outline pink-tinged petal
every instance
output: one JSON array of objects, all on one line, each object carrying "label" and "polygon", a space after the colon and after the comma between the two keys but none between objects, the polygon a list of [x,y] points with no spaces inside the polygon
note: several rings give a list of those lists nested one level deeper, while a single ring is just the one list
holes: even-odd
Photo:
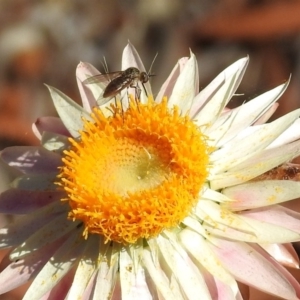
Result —
[{"label": "pink-tinged petal", "polygon": [[125,249],[120,252],[120,279],[122,294],[122,299],[130,299],[137,300],[141,299],[150,300],[153,298],[152,297],[146,282],[145,271],[143,267],[139,264],[135,267],[133,260]]},{"label": "pink-tinged petal", "polygon": [[[292,230],[286,228],[281,224],[278,225],[263,221],[257,220],[251,217],[247,217],[242,214],[238,214],[242,224],[247,224],[250,229],[248,230],[234,226],[226,225],[219,224],[215,225],[207,220],[203,225],[206,230],[212,234],[235,240],[238,240],[255,243],[285,243],[299,241],[300,237],[299,233]],[[226,212],[223,213],[226,214]]]},{"label": "pink-tinged petal", "polygon": [[58,167],[62,164],[61,160],[61,156],[57,154],[40,147],[22,146],[15,146],[4,149],[1,153],[1,158],[10,166],[16,168],[25,174],[39,174],[58,173]]},{"label": "pink-tinged petal", "polygon": [[184,57],[179,60],[171,72],[171,73],[167,79],[162,86],[155,99],[156,103],[160,103],[165,95],[169,99],[171,95],[175,84],[179,76],[187,62],[189,58],[188,57]]},{"label": "pink-tinged petal", "polygon": [[55,192],[51,191],[33,191],[14,189],[10,189],[0,194],[0,212],[7,214],[27,214],[32,212],[38,209],[55,201],[59,201],[65,195],[64,192],[60,191]]},{"label": "pink-tinged petal", "polygon": [[[122,70],[125,70],[130,67],[134,67],[138,68],[141,72],[146,72],[146,70],[140,57],[137,51],[133,45],[129,42],[128,42],[127,46],[124,48],[122,56]],[[141,91],[140,100],[142,103],[146,103],[147,98],[147,95],[148,95],[152,95],[151,87],[149,81],[145,83],[144,82],[143,87],[139,81],[138,84]],[[135,97],[136,93],[136,89],[134,88],[129,88],[128,91],[123,90],[121,94],[121,98],[123,98],[123,96],[126,96],[127,92],[134,97]],[[146,90],[147,94],[145,94],[144,87]]]},{"label": "pink-tinged petal", "polygon": [[296,292],[293,286],[282,272],[269,261],[249,245],[242,243],[232,242],[215,238],[213,238],[215,245],[212,246],[216,254],[219,258],[223,265],[237,280],[273,295],[292,300],[298,300]]},{"label": "pink-tinged petal", "polygon": [[94,272],[82,296],[82,299],[84,300],[88,300],[93,299],[93,291],[95,287],[96,278],[97,272]]},{"label": "pink-tinged petal", "polygon": [[300,183],[298,182],[283,180],[267,180],[263,181],[256,181],[243,184],[223,189],[221,193],[234,200],[236,200],[221,204],[233,211],[237,211],[261,207],[268,206],[298,198],[300,197]]},{"label": "pink-tinged petal", "polygon": [[300,213],[294,211],[284,207],[276,205],[276,206],[250,210],[241,213],[241,215],[264,222],[266,222],[280,226],[287,229],[292,230],[300,234]]},{"label": "pink-tinged petal", "polygon": [[175,84],[171,95],[168,101],[168,107],[171,108],[175,105],[180,108],[182,114],[186,114],[190,110],[196,94],[195,86],[199,84],[196,81],[198,77],[198,67],[195,55],[191,51],[190,57],[188,61],[185,65],[183,70],[180,74]]},{"label": "pink-tinged petal", "polygon": [[220,147],[226,144],[234,138],[240,133],[247,128],[256,121],[258,117],[259,117],[274,104],[284,92],[288,86],[288,82],[275,88],[238,107],[227,112],[222,114],[210,128],[205,133],[209,135],[210,139],[214,139],[215,140],[214,144],[216,147]]},{"label": "pink-tinged petal", "polygon": [[69,137],[71,136],[69,132],[59,117],[41,117],[37,119],[37,120],[32,126],[33,131],[39,140],[41,140],[44,131],[45,132],[46,131],[55,133]]},{"label": "pink-tinged petal", "polygon": [[[56,242],[48,245],[42,248],[37,251],[31,253],[23,259],[12,262],[3,270],[1,271],[0,282],[0,294],[4,293],[13,289],[34,278],[42,268],[62,242],[57,240]],[[8,253],[7,259],[9,255]]]},{"label": "pink-tinged petal", "polygon": [[101,89],[96,90],[97,86],[99,87],[99,84],[89,84],[83,83],[87,78],[95,76],[100,74],[100,72],[90,64],[84,62],[80,62],[77,67],[76,72],[76,77],[79,90],[82,102],[83,107],[86,111],[91,112],[93,107],[97,106],[97,100],[99,96],[103,90],[104,86],[103,85]]},{"label": "pink-tinged petal", "polygon": [[210,180],[210,184],[211,188],[216,190],[227,187],[244,183],[278,166],[279,165],[291,160],[295,157],[299,156],[300,152],[300,141],[295,141],[295,142],[285,145],[285,147],[280,147],[273,149],[268,149],[250,158],[246,161],[240,164],[231,170],[220,174],[214,175]]},{"label": "pink-tinged petal", "polygon": [[260,244],[260,246],[279,262],[281,264],[287,267],[295,268],[299,268],[299,259],[297,254],[294,248],[291,243],[287,243],[289,244]]},{"label": "pink-tinged petal", "polygon": [[250,245],[260,254],[272,264],[289,282],[293,287],[298,297],[300,296],[300,284],[288,270],[275,260],[266,252],[258,245],[254,244]]},{"label": "pink-tinged petal", "polygon": [[255,121],[256,122],[252,124],[255,125],[260,125],[266,123],[269,119],[275,112],[279,106],[279,104],[278,103],[274,103],[260,118]]},{"label": "pink-tinged petal", "polygon": [[58,205],[54,203],[40,209],[29,215],[22,216],[18,216],[14,217],[12,222],[6,226],[0,229],[0,248],[5,248],[17,245],[21,243],[29,237],[36,232],[36,230],[53,219],[58,215],[65,214],[66,208],[64,205]]},{"label": "pink-tinged petal", "polygon": [[66,299],[71,300],[78,298],[78,295],[83,295],[94,273],[98,266],[97,258],[99,254],[99,242],[100,240],[98,235],[91,235],[85,242],[86,246],[83,257],[81,259],[78,264],[72,284]]},{"label": "pink-tinged petal", "polygon": [[44,266],[35,279],[27,291],[22,300],[38,300],[44,295],[55,287],[60,281],[72,268],[77,262],[79,257],[82,255],[86,244],[82,242],[82,233],[74,231],[64,243],[52,256]]},{"label": "pink-tinged petal", "polygon": [[[194,120],[198,126],[205,125],[208,129],[216,121],[223,111],[227,104],[230,100],[237,88],[242,78],[249,60],[245,58],[239,60],[230,66],[224,71],[219,75],[222,81],[225,80],[212,96],[209,102],[207,102],[205,106],[201,108],[199,112],[195,115],[192,115]],[[199,102],[195,100],[195,103]]]},{"label": "pink-tinged petal", "polygon": [[59,281],[57,285],[41,297],[39,300],[48,300],[65,299],[72,283],[72,280],[74,276],[74,268],[73,268]]}]

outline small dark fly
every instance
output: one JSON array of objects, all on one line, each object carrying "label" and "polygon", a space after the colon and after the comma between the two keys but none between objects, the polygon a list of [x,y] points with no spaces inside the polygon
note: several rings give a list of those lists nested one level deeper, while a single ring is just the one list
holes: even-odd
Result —
[{"label": "small dark fly", "polygon": [[109,82],[105,88],[103,93],[98,100],[98,105],[102,105],[106,103],[126,88],[133,88],[137,91],[135,96],[136,100],[140,98],[141,90],[138,84],[140,81],[147,96],[147,93],[144,84],[148,82],[150,77],[155,76],[154,74],[144,72],[135,67],[130,67],[123,71],[110,72],[103,74],[96,75],[86,79],[86,80],[83,82],[87,84]]}]

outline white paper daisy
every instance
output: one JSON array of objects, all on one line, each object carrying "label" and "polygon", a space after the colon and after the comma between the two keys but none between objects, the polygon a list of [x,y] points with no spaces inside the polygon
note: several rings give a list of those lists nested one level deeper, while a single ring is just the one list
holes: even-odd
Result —
[{"label": "white paper daisy", "polygon": [[[180,59],[154,100],[148,82],[141,88],[141,101],[135,101],[136,89],[122,89],[120,96],[99,107],[98,103],[105,86],[100,84],[87,84],[85,80],[99,73],[90,64],[80,63],[76,72],[83,108],[55,88],[48,87],[60,118],[41,117],[34,125],[34,131],[41,141],[42,147],[11,147],[2,151],[1,157],[12,169],[1,169],[1,175],[11,181],[0,195],[0,212],[14,215],[14,221],[0,229],[1,248],[11,248],[5,268],[0,275],[0,292],[4,293],[28,281],[34,280],[23,299],[238,299],[242,299],[237,281],[286,299],[299,299],[300,286],[281,264],[297,267],[298,262],[293,249],[289,243],[300,240],[299,214],[278,204],[300,197],[300,183],[292,180],[274,180],[258,176],[300,155],[300,110],[294,111],[270,123],[265,123],[277,107],[276,102],[286,88],[284,84],[232,110],[225,109],[240,83],[248,62],[248,58],[240,59],[225,70],[209,85],[199,93],[198,69],[195,57],[191,52],[190,58]],[[129,44],[123,52],[122,71],[132,66],[145,71],[141,60],[133,46]]]}]

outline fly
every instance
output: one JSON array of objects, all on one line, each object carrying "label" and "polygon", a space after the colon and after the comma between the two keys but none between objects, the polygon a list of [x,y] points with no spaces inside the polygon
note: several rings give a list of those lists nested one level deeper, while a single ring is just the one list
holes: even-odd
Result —
[{"label": "fly", "polygon": [[[147,93],[144,84],[148,82],[150,77],[155,76],[154,74],[144,72],[135,67],[130,67],[123,71],[110,72],[103,74],[96,75],[86,79],[86,80],[83,82],[87,84],[109,82],[105,88],[103,93],[98,100],[98,105],[102,105],[106,103],[126,88],[134,88],[136,91],[136,100],[140,98],[141,90],[138,84],[140,81],[147,96]],[[151,69],[153,62],[150,68]]]},{"label": "fly", "polygon": [[90,84],[91,83],[98,83],[110,81],[104,90],[102,95],[102,99],[98,100],[98,105],[102,105],[108,102],[112,98],[119,94],[123,89],[131,87],[136,89],[136,98],[139,99],[141,91],[138,85],[139,80],[142,84],[146,94],[147,94],[145,89],[144,84],[149,81],[149,78],[155,74],[148,74],[145,72],[141,72],[138,68],[132,67],[125,69],[127,70],[96,75],[92,77],[85,80],[84,83]]}]

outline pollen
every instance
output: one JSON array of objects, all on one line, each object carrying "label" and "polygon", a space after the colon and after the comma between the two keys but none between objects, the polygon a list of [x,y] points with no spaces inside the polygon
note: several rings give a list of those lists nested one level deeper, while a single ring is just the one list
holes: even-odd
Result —
[{"label": "pollen", "polygon": [[128,109],[124,112],[120,105],[111,105],[112,114],[110,117],[105,117],[100,108],[94,108],[91,121],[84,120],[84,127],[78,140],[70,139],[71,146],[69,150],[64,152],[63,165],[58,176],[58,184],[65,190],[70,208],[68,217],[72,220],[80,220],[84,225],[84,235],[86,239],[89,234],[98,234],[104,236],[106,242],[112,241],[124,244],[131,244],[140,239],[155,237],[164,230],[180,226],[180,222],[189,214],[199,199],[199,194],[208,174],[209,150],[205,137],[198,128],[187,115],[181,117],[179,107],[168,108],[167,98],[160,103],[155,103],[153,99],[149,98],[147,103],[143,104],[131,101]]}]

